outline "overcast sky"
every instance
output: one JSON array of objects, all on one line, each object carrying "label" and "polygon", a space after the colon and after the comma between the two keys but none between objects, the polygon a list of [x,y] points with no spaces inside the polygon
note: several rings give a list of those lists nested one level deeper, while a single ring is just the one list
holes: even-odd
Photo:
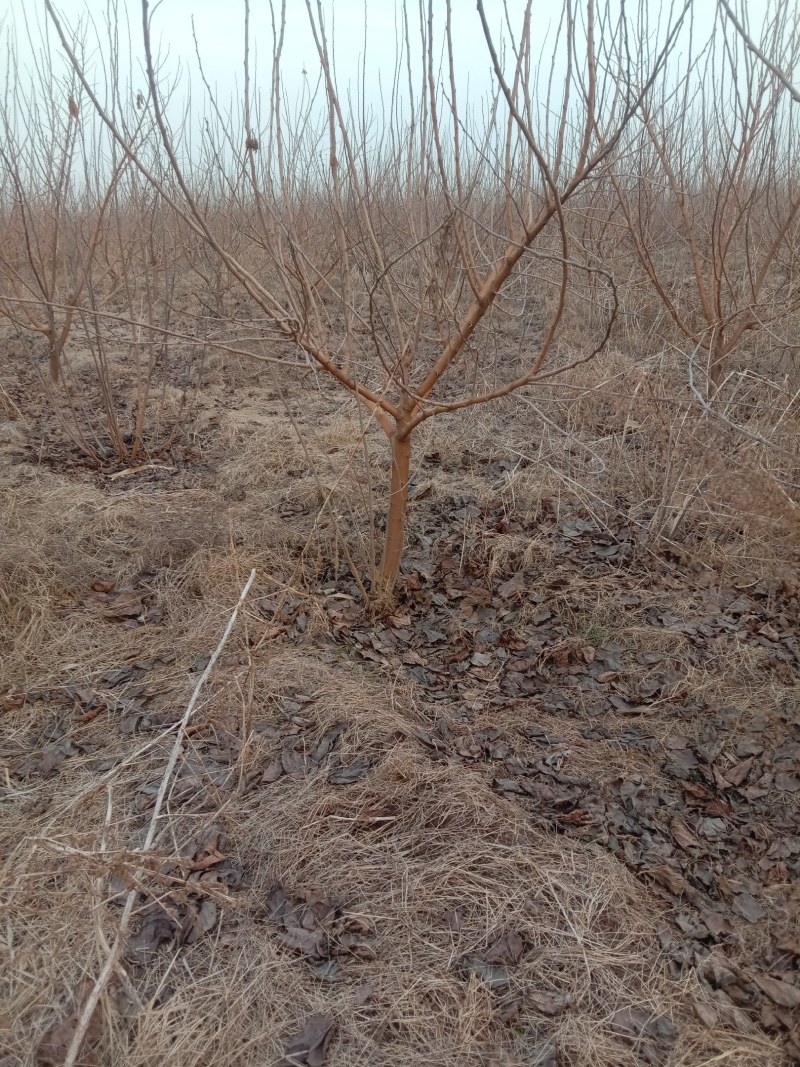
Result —
[{"label": "overcast sky", "polygon": [[[223,101],[237,90],[241,80],[244,0],[162,0],[153,17],[155,41],[186,69],[196,72],[197,66],[192,35],[193,20],[206,73]],[[362,55],[366,54],[366,76],[368,92],[377,94],[380,76],[384,82],[391,76],[396,50],[399,4],[388,0],[322,0],[335,38],[335,53],[339,81],[343,84],[357,76]],[[454,31],[460,88],[469,85],[472,99],[483,96],[491,84],[489,60],[474,0],[452,0]],[[305,73],[315,80],[319,66],[303,0],[287,0],[287,38],[284,56],[285,84],[290,93],[302,85]],[[17,25],[21,58],[26,52],[23,12],[37,36],[36,23],[44,24],[45,18],[42,0],[0,0],[0,12],[5,7],[7,22]],[[252,44],[260,58],[262,74],[267,76],[271,37],[268,0],[251,0]],[[106,15],[106,0],[56,0],[56,7],[71,28],[89,15],[101,29]],[[550,0],[535,0],[534,12],[536,40],[541,42],[561,6]],[[708,33],[713,21],[716,0],[695,0],[695,18],[700,37]],[[128,4],[134,60],[141,59],[141,10],[137,0]],[[486,0],[486,10],[500,37],[503,15],[503,0]],[[519,27],[526,0],[506,0],[513,26]],[[750,17],[756,23],[768,0],[747,0]],[[649,0],[651,22],[670,7],[668,1]],[[436,0],[435,10],[441,22],[445,9],[445,0]],[[416,19],[416,0],[409,3],[412,18]]]}]

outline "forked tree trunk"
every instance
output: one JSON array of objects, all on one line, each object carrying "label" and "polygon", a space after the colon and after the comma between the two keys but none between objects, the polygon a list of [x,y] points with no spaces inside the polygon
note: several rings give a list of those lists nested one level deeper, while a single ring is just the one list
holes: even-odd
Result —
[{"label": "forked tree trunk", "polygon": [[62,355],[70,332],[74,316],[71,309],[67,314],[60,330],[56,331],[55,324],[51,322],[51,325],[46,335],[48,340],[50,350],[49,355],[49,372],[53,383],[57,384],[60,379],[60,367]]},{"label": "forked tree trunk", "polygon": [[392,465],[389,504],[384,545],[381,562],[376,577],[376,591],[379,596],[390,596],[398,574],[403,551],[407,519],[411,448],[411,434],[402,435],[402,430],[398,426],[391,440],[392,456]]}]

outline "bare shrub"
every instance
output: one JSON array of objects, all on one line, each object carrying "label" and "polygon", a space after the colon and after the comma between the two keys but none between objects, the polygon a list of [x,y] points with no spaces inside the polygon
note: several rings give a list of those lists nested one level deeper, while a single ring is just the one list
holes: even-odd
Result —
[{"label": "bare shrub", "polygon": [[[661,72],[681,24],[680,14],[652,45],[643,42],[639,70],[622,63],[626,39],[635,27],[590,0],[579,23],[577,12],[565,5],[552,46],[552,62],[566,64],[568,76],[562,89],[532,74],[536,45],[529,3],[514,48],[515,59],[507,80],[481,3],[478,12],[498,85],[483,129],[459,112],[450,8],[440,29],[431,1],[420,17],[421,69],[415,70],[407,9],[395,79],[407,74],[409,119],[383,116],[376,146],[363,108],[349,113],[339,90],[321,6],[306,5],[321,70],[327,108],[320,117],[312,97],[302,99],[291,116],[283,106],[281,77],[287,4],[276,14],[269,106],[257,125],[252,104],[248,13],[245,18],[244,99],[229,120],[211,100],[216,125],[205,126],[202,170],[176,156],[176,132],[168,127],[152,42],[149,4],[142,4],[143,44],[153,113],[171,172],[170,183],[147,168],[141,152],[127,145],[118,122],[92,91],[85,70],[51,4],[47,9],[85,90],[119,144],[190,229],[204,241],[282,337],[296,345],[362,403],[389,440],[393,457],[384,548],[372,571],[376,590],[389,594],[398,573],[405,535],[412,434],[427,419],[502,397],[566,366],[586,361],[605,346],[615,317],[616,298],[611,274],[571,240],[565,207],[609,158]],[[484,366],[476,332],[507,294],[521,264],[535,265],[537,283],[553,296],[538,302],[542,317],[519,359]],[[587,273],[604,279],[610,294],[604,323],[580,353],[559,353],[558,335],[572,302],[573,277]],[[231,216],[249,216],[248,256],[216,231],[208,195],[226,187]],[[332,218],[335,241],[320,241],[321,217]],[[313,161],[322,137],[327,145],[327,167],[321,171]],[[226,157],[234,159],[230,180],[222,166]],[[437,66],[440,46],[447,59],[443,71]],[[540,114],[557,115],[543,125]],[[572,62],[579,50],[586,61]]]},{"label": "bare shrub", "polygon": [[[679,67],[641,104],[636,123],[629,126],[612,178],[622,217],[641,267],[678,334],[707,356],[708,393],[715,394],[731,368],[731,359],[752,332],[767,331],[772,345],[789,342],[783,335],[800,307],[796,258],[800,202],[795,165],[798,148],[798,114],[785,83],[743,43],[732,23],[723,17],[708,39],[691,40],[678,78]],[[764,18],[759,48],[794,68],[800,58],[797,12],[789,6],[774,6]]]}]

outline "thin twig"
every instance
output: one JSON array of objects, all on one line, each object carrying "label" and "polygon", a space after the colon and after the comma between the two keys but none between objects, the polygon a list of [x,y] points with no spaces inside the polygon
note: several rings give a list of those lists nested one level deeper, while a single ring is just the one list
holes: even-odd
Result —
[{"label": "thin twig", "polygon": [[688,362],[688,384],[689,390],[702,407],[705,413],[723,422],[742,435],[756,442],[795,458],[795,453],[790,450],[735,422],[714,408],[702,394],[694,382],[693,365],[694,357],[699,349],[699,345],[689,357]]},{"label": "thin twig", "polygon": [[[182,749],[184,734],[198,700],[202,688],[209,677],[233,629],[240,609],[251,587],[257,572],[253,569],[241,593],[223,634],[204,671],[196,685],[180,723],[178,731],[161,783],[144,843],[138,851],[148,851],[152,846],[156,836],[161,809],[168,791],[173,773]],[[128,894],[114,945],[83,1009],[64,1062],[64,1067],[74,1067],[96,1008],[112,974],[116,968],[124,946],[126,933],[139,891],[135,887]],[[141,872],[136,873],[134,881],[138,878]]]},{"label": "thin twig", "polygon": [[800,103],[800,90],[794,86],[785,72],[778,67],[755,43],[726,0],[719,0],[720,5],[736,29],[746,46],[772,73],[789,93],[795,102]]}]

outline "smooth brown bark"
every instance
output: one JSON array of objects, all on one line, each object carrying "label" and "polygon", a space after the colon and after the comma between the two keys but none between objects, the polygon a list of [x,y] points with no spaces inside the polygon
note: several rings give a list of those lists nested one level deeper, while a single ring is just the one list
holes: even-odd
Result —
[{"label": "smooth brown bark", "polygon": [[403,551],[408,511],[408,498],[411,450],[411,434],[404,435],[398,426],[391,439],[392,461],[390,496],[384,545],[381,563],[376,576],[376,590],[380,596],[390,596],[398,574]]},{"label": "smooth brown bark", "polygon": [[710,397],[714,396],[719,389],[725,377],[728,361],[729,351],[724,342],[724,337],[721,329],[716,332],[709,350],[708,372],[709,386],[708,391]]},{"label": "smooth brown bark", "polygon": [[59,383],[60,371],[60,349],[58,350],[51,350],[49,360],[49,369],[51,380],[55,383]]}]

